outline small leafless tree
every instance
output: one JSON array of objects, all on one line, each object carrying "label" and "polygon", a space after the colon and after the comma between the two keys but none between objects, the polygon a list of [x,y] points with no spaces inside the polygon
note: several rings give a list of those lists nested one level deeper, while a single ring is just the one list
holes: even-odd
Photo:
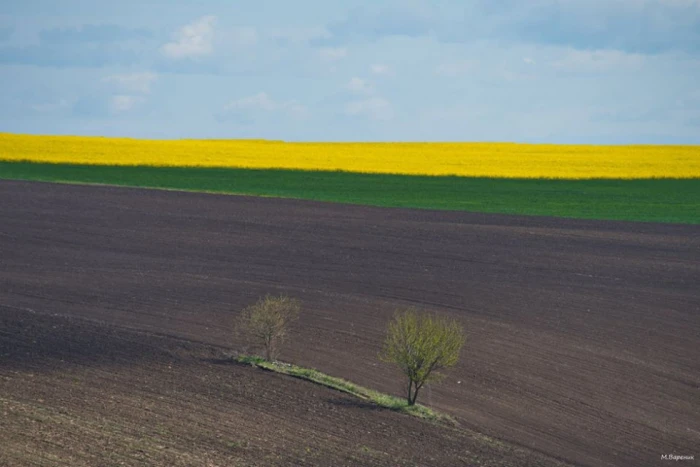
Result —
[{"label": "small leafless tree", "polygon": [[300,301],[283,295],[277,296],[268,295],[242,311],[239,321],[239,325],[242,331],[264,348],[264,358],[270,362],[278,357],[281,345],[287,337],[291,323],[298,318],[301,308]]},{"label": "small leafless tree", "polygon": [[406,396],[408,405],[414,405],[420,390],[427,382],[439,380],[443,376],[439,370],[453,366],[457,363],[461,349],[465,340],[464,330],[456,321],[447,319],[427,313],[419,314],[415,308],[410,308],[402,312],[397,312],[393,320],[389,323],[385,346],[379,357],[384,361],[397,365],[408,380]]}]

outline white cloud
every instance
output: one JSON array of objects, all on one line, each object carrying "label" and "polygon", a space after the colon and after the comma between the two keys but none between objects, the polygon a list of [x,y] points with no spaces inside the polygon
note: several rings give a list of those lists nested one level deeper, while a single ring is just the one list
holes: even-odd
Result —
[{"label": "white cloud", "polygon": [[363,116],[375,120],[388,120],[392,119],[394,115],[391,103],[387,100],[381,97],[373,97],[364,100],[349,102],[345,108],[345,114],[352,116]]},{"label": "white cloud", "polygon": [[162,47],[162,51],[166,56],[176,59],[209,55],[213,50],[214,27],[216,20],[216,16],[205,16],[183,27],[177,33],[174,41],[166,44]]},{"label": "white cloud", "polygon": [[217,116],[221,120],[235,120],[248,123],[257,116],[268,114],[280,114],[292,118],[302,118],[308,115],[308,111],[306,107],[294,100],[283,102],[277,102],[264,92],[259,93],[229,102]]},{"label": "white cloud", "polygon": [[390,73],[390,69],[387,65],[379,64],[375,64],[370,67],[370,69],[373,74],[380,75],[386,75]]},{"label": "white cloud", "polygon": [[353,77],[348,84],[347,87],[351,92],[358,94],[370,94],[374,93],[374,88],[371,83],[367,82],[367,81],[357,77]]},{"label": "white cloud", "polygon": [[[145,95],[149,94],[151,90],[151,86],[157,79],[157,74],[150,72],[138,72],[140,73],[120,74],[104,77],[101,81],[111,84],[118,91],[106,100],[106,110],[109,115],[114,115],[130,111],[135,108],[138,104],[145,102]],[[96,104],[104,109],[104,99],[102,104]]]},{"label": "white cloud", "polygon": [[523,62],[529,65],[533,65],[536,64],[535,60],[529,57],[524,57],[523,60]]},{"label": "white cloud", "polygon": [[123,74],[107,76],[101,81],[115,85],[120,89],[125,91],[146,94],[150,93],[151,86],[157,79],[157,74],[150,72],[141,72],[139,73]]},{"label": "white cloud", "polygon": [[476,70],[476,62],[469,60],[454,62],[441,64],[436,68],[435,73],[441,76],[452,77],[463,75],[472,72]]},{"label": "white cloud", "polygon": [[562,58],[554,61],[552,65],[555,69],[570,72],[605,72],[617,70],[633,70],[642,66],[645,60],[643,55],[623,52],[618,50],[583,50],[569,49]]},{"label": "white cloud", "polygon": [[125,112],[131,110],[141,99],[135,96],[129,95],[115,95],[110,98],[109,103],[109,108],[110,112],[114,114],[119,113]]},{"label": "white cloud", "polygon": [[347,55],[347,49],[342,47],[324,47],[319,50],[319,55],[322,60],[327,61],[336,61],[345,58]]}]

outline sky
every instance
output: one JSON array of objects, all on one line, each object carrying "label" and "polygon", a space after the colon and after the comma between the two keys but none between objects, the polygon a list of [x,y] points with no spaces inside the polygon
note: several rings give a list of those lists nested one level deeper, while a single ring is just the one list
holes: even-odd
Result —
[{"label": "sky", "polygon": [[388,1],[269,0],[245,1],[223,0],[60,0],[3,0],[0,4],[0,132],[118,136],[141,138],[261,138],[291,141],[499,141],[584,144],[700,144],[700,0],[410,0]]}]

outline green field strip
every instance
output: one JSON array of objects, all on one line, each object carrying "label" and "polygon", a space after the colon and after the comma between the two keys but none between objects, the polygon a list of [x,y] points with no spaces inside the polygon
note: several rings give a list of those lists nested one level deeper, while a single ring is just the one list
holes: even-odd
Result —
[{"label": "green field strip", "polygon": [[56,164],[0,161],[0,179],[7,179],[100,184],[304,199],[389,207],[402,207],[574,218],[700,224],[700,179],[579,180],[478,178],[447,176],[416,176],[272,169],[205,168]]}]

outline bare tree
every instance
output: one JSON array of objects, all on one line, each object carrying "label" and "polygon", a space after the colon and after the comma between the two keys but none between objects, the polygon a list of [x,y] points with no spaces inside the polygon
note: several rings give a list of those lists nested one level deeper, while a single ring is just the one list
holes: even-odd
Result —
[{"label": "bare tree", "polygon": [[277,358],[281,345],[287,337],[291,323],[298,318],[301,308],[300,301],[283,295],[277,296],[268,295],[242,311],[239,321],[241,329],[264,348],[265,359],[271,361]]},{"label": "bare tree", "polygon": [[414,308],[410,308],[402,312],[397,312],[393,320],[389,323],[385,345],[380,357],[384,361],[396,364],[408,379],[406,396],[408,405],[414,405],[420,390],[426,383],[439,380],[443,376],[439,370],[453,366],[457,363],[461,349],[465,340],[464,330],[456,321],[447,319],[431,314],[421,314]]}]

